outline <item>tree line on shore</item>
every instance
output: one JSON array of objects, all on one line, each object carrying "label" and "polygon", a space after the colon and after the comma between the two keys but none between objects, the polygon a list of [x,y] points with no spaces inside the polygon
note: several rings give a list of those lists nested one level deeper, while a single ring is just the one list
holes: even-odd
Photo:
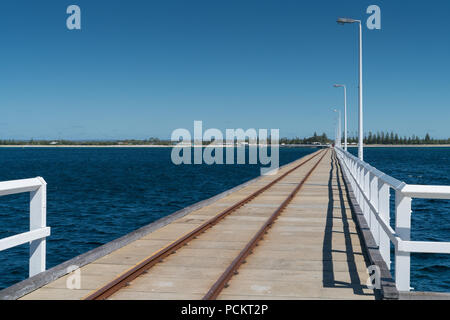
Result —
[{"label": "tree line on shore", "polygon": [[[364,144],[374,144],[397,145],[404,145],[437,144],[450,144],[450,138],[444,139],[438,139],[432,138],[427,132],[425,137],[420,137],[416,135],[408,136],[400,136],[399,134],[392,132],[380,132],[374,133],[370,132],[364,136]],[[351,137],[348,137],[348,143],[357,143],[358,139],[355,135]]]},{"label": "tree line on shore", "polygon": [[[125,145],[174,145],[178,143],[170,140],[162,140],[158,138],[150,137],[152,138],[140,140],[139,139],[117,140],[48,140],[42,139],[38,140],[32,139],[28,140],[0,139],[0,145],[33,145],[37,146],[54,145],[61,145],[65,146],[76,145],[90,146],[95,145],[103,146],[110,145],[118,145],[116,146]],[[319,136],[316,132],[312,137],[299,138],[281,138],[279,143],[290,144],[310,144],[317,143],[326,144],[332,142],[325,133]],[[202,141],[203,145],[207,145],[211,143],[211,141]],[[250,142],[247,137],[244,142]],[[270,135],[267,142],[270,144]]]},{"label": "tree line on shore", "polygon": [[[38,146],[47,145],[83,145],[87,146],[94,145],[118,145],[173,145],[177,143],[170,140],[164,140],[154,137],[147,139],[103,140],[47,140],[26,140],[4,139],[0,139],[0,145],[34,145]],[[364,144],[404,145],[437,144],[450,144],[450,138],[444,139],[436,139],[431,137],[428,133],[422,138],[416,135],[408,136],[401,136],[393,132],[380,132],[374,133],[370,132],[364,136]],[[287,145],[292,144],[312,144],[317,143],[324,144],[333,143],[334,141],[328,138],[324,132],[319,136],[316,132],[310,137],[301,138],[297,137],[293,138],[282,137],[278,143]],[[358,139],[357,136],[348,136],[348,144],[357,143]],[[206,146],[211,141],[203,141]]]},{"label": "tree line on shore", "polygon": [[33,139],[27,140],[3,139],[2,141],[0,138],[0,145],[34,145],[38,146],[43,145],[82,145],[86,146],[97,145],[101,146],[112,145],[118,145],[116,146],[125,145],[170,145],[173,143],[169,140],[161,140],[157,138],[153,138],[146,139],[136,139],[114,140],[66,140],[62,139],[52,140],[39,139],[37,140]]},{"label": "tree line on shore", "polygon": [[[370,132],[364,136],[364,144],[399,145],[410,145],[433,144],[450,144],[450,138],[444,139],[437,139],[433,138],[427,133],[423,138],[416,135],[408,136],[400,136],[399,134],[392,132],[380,132],[374,133]],[[318,143],[325,144],[334,142],[334,140],[330,140],[325,133],[318,135],[315,132],[312,137],[302,139],[297,137],[295,138],[281,138],[279,143],[290,144],[305,144]],[[348,143],[353,144],[358,142],[358,136],[348,136]],[[344,142],[344,134],[342,134],[342,142]]]},{"label": "tree line on shore", "polygon": [[311,144],[316,143],[325,144],[332,143],[332,139],[331,141],[327,136],[326,133],[322,133],[322,135],[318,135],[315,131],[313,135],[314,136],[302,138],[297,137],[293,138],[287,138],[285,137],[280,139],[280,144]]}]

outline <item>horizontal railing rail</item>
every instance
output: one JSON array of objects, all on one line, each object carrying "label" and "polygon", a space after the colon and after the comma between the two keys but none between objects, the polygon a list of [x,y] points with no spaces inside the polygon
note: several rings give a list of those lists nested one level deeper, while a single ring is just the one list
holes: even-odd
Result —
[{"label": "horizontal railing rail", "polygon": [[1,251],[30,242],[29,271],[29,277],[33,276],[41,272],[45,271],[46,265],[46,239],[50,234],[50,227],[46,226],[46,183],[44,179],[40,177],[35,178],[0,182],[0,196],[29,192],[30,194],[30,231],[0,239],[0,251]]},{"label": "horizontal railing rail", "polygon": [[[340,148],[336,147],[336,153],[343,169],[349,179],[352,188],[357,202],[369,226],[370,231],[374,238],[382,257],[389,269],[391,268],[390,242],[395,246],[395,281],[398,291],[410,291],[410,253],[439,253],[450,254],[450,242],[415,241],[411,241],[411,206],[412,198],[435,199],[450,199],[450,186],[426,185],[410,185],[396,179],[380,171]],[[395,231],[390,225],[390,189],[395,190]]]}]

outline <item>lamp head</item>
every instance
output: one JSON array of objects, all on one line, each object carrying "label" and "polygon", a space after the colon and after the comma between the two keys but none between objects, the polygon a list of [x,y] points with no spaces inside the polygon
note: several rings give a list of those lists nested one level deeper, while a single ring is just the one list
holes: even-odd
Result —
[{"label": "lamp head", "polygon": [[334,84],[333,87],[342,87],[345,85],[339,84]]},{"label": "lamp head", "polygon": [[358,20],[347,18],[338,18],[337,21],[338,24],[342,24],[343,25],[347,23],[350,23],[361,22]]}]

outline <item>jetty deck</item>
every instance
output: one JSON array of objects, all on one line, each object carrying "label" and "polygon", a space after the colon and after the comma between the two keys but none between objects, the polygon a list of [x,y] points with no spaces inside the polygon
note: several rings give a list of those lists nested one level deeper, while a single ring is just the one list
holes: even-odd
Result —
[{"label": "jetty deck", "polygon": [[[287,175],[253,198],[232,210],[220,220],[184,242],[158,261],[150,263],[150,267],[134,278],[128,278],[123,286],[108,295],[107,299],[202,299],[221,278],[223,283],[216,298],[221,299],[375,299],[374,291],[366,287],[368,260],[356,225],[339,164],[332,149],[325,149],[306,156],[283,167],[275,175],[259,177],[243,187],[190,212],[151,232],[97,259],[80,267],[80,289],[68,289],[67,284],[75,274],[66,274],[21,297],[21,299],[87,299],[103,288],[118,281],[150,257],[154,257],[228,208],[233,206],[291,170]],[[247,254],[232,268],[233,263],[282,203],[286,204]],[[232,272],[231,276],[223,278],[227,270]],[[286,203],[286,199],[293,194],[292,198]],[[303,184],[294,192],[303,179]]]}]

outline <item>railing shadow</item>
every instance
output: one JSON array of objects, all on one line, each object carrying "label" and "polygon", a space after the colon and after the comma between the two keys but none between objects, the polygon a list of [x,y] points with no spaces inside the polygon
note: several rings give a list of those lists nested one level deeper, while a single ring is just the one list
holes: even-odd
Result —
[{"label": "railing shadow", "polygon": [[[343,188],[339,174],[339,169],[336,157],[333,153],[330,167],[328,186],[328,194],[329,200],[328,204],[322,254],[323,259],[323,288],[351,288],[355,295],[368,295],[362,290],[368,286],[362,284],[358,272],[354,256],[362,254],[354,251],[350,228],[348,220],[352,216],[347,213],[349,209],[345,207]],[[336,281],[333,259],[333,253],[345,253],[350,280],[350,282],[340,281]],[[338,200],[340,205],[341,217],[334,216],[334,206],[335,196],[333,192],[333,177],[335,177],[339,194]],[[345,250],[341,250],[333,249],[333,234],[344,234]],[[342,221],[343,231],[337,231],[333,230],[333,222],[338,218]]]}]

